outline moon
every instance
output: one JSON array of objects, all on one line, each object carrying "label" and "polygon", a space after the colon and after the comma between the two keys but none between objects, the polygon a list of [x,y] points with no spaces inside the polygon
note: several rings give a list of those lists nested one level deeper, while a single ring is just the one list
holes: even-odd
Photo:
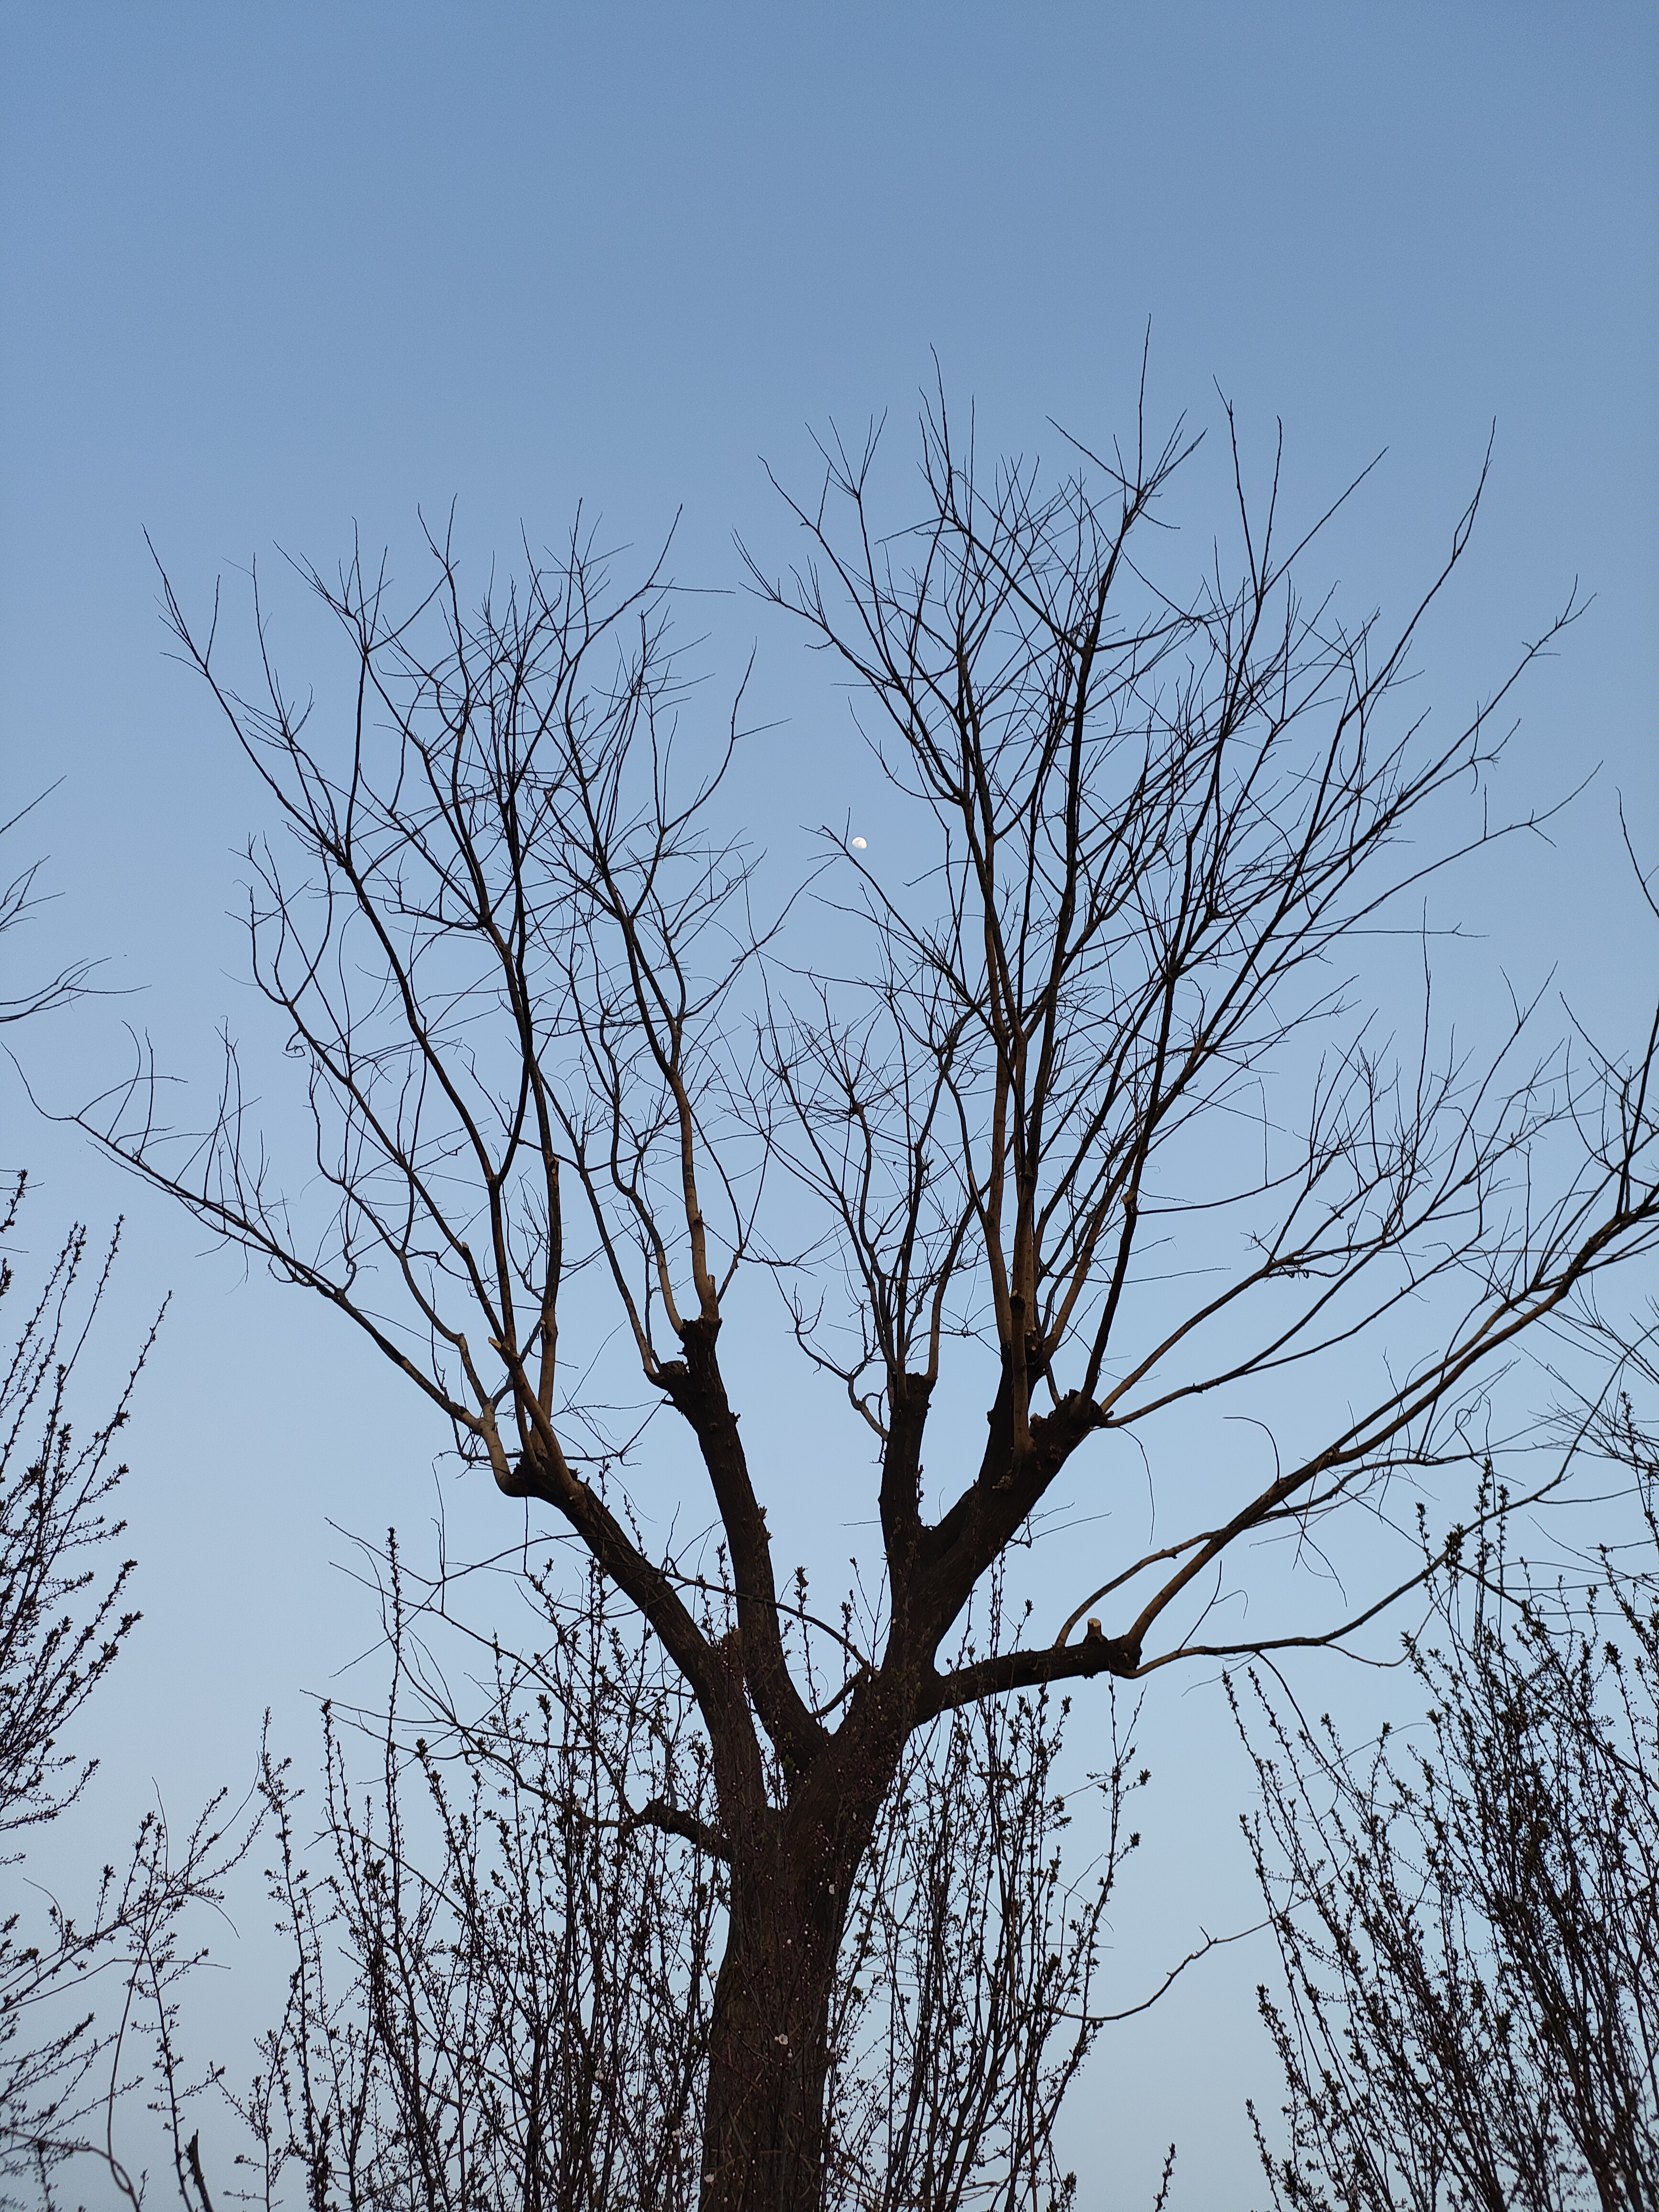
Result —
[{"label": "moon", "polygon": [[866,840],[861,836],[855,836],[851,841],[852,849],[861,851],[866,849]]}]

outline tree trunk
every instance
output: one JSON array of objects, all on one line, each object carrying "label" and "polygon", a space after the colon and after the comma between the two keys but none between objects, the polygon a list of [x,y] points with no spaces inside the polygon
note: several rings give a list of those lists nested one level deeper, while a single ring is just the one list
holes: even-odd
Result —
[{"label": "tree trunk", "polygon": [[840,1741],[797,1779],[787,1808],[750,1803],[743,1816],[723,1806],[723,1827],[732,1845],[728,1934],[713,2005],[702,2175],[701,2212],[822,2212],[826,2152],[824,2106],[831,2000],[852,1889],[899,1764],[912,1700],[908,1676],[870,1698],[857,1695]]},{"label": "tree trunk", "polygon": [[728,1935],[713,2006],[701,2200],[703,2212],[819,2212],[823,2192],[829,2016],[848,1887],[839,1864],[840,1856],[806,1851],[779,1838],[775,1845],[734,1859]]}]

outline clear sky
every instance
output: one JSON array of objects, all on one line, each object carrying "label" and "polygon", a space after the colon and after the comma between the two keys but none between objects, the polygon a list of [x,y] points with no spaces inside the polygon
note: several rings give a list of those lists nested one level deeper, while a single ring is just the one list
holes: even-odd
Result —
[{"label": "clear sky", "polygon": [[[1388,457],[1332,553],[1345,591],[1395,609],[1442,549],[1497,423],[1492,487],[1466,580],[1425,643],[1425,693],[1461,710],[1580,580],[1594,606],[1525,692],[1510,787],[1527,805],[1602,767],[1546,858],[1483,875],[1471,924],[1534,982],[1553,964],[1589,1014],[1617,1023],[1637,984],[1614,795],[1654,852],[1659,562],[1659,9],[1624,2],[1164,0],[1157,4],[590,5],[52,2],[0,7],[0,806],[64,779],[35,822],[58,905],[17,961],[88,953],[131,999],[96,1004],[23,1041],[30,1074],[66,1103],[118,1066],[123,1018],[151,1030],[170,1066],[203,1068],[216,1024],[239,1019],[234,848],[260,820],[257,793],[162,641],[146,530],[189,601],[276,544],[331,562],[352,532],[408,549],[417,513],[457,508],[468,557],[560,535],[579,496],[640,543],[683,513],[677,573],[735,595],[709,603],[710,664],[731,673],[758,639],[761,698],[789,722],[756,804],[784,826],[842,812],[844,733],[789,638],[742,596],[731,534],[784,544],[758,456],[803,472],[807,426],[888,413],[902,437],[933,350],[993,443],[1051,447],[1050,416],[1092,441],[1123,422],[1149,321],[1153,411],[1213,425],[1224,390],[1259,455],[1284,422],[1293,498],[1304,512],[1385,447]],[[102,1803],[123,1821],[153,1777],[173,1804],[247,1766],[263,1705],[304,1757],[314,1692],[368,1635],[328,1522],[370,1531],[429,1516],[437,1434],[327,1322],[239,1268],[30,1112],[9,1073],[0,1088],[0,1161],[33,1163],[45,1185],[25,1243],[39,1254],[70,1216],[131,1218],[108,1360],[168,1288],[176,1298],[132,1433],[130,1501],[148,1622],[104,1704],[113,1741]],[[1162,2143],[1182,2136],[1182,2204],[1233,2212],[1252,2198],[1242,2096],[1275,2099],[1249,1963],[1214,1972],[1109,2046],[1080,2096],[1076,2146],[1089,2209],[1144,2205]],[[1208,1692],[1170,1685],[1149,1710],[1143,1741],[1167,1794],[1158,1849],[1121,1923],[1126,1983],[1248,1905],[1232,1831],[1247,1786]]]}]

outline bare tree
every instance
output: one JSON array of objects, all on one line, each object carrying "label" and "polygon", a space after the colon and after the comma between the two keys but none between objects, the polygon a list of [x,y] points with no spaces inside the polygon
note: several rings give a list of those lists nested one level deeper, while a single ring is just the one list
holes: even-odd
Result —
[{"label": "bare tree", "polygon": [[[144,1816],[123,1863],[105,1864],[87,1911],[76,1913],[40,1881],[49,1869],[16,1847],[0,1861],[14,1892],[0,1920],[0,2203],[38,2209],[57,2204],[62,2172],[77,2159],[97,2158],[117,2191],[137,2209],[143,2186],[118,2150],[117,2110],[141,2082],[161,2091],[170,2120],[180,2186],[191,2212],[175,2026],[179,1984],[201,1953],[185,1947],[185,1921],[193,1908],[218,1904],[224,1877],[247,1846],[246,1834],[227,1836],[221,1798],[180,1838],[158,1810]],[[16,1846],[37,1842],[80,1801],[98,1763],[69,1749],[65,1736],[107,1674],[140,1616],[125,1604],[134,1563],[114,1556],[125,1526],[107,1511],[126,1468],[113,1464],[113,1448],[155,1334],[148,1340],[107,1422],[77,1438],[68,1414],[75,1374],[107,1285],[115,1240],[89,1287],[85,1285],[86,1234],[76,1227],[48,1270],[0,1380],[0,1836]],[[25,1189],[20,1174],[0,1237],[14,1231]],[[0,1297],[15,1289],[10,1261],[0,1259]]]},{"label": "bare tree", "polygon": [[[126,1469],[109,1465],[113,1438],[126,1418],[131,1381],[110,1423],[79,1446],[66,1418],[66,1400],[76,1362],[103,1294],[116,1250],[113,1239],[82,1316],[75,1305],[86,1258],[86,1231],[76,1227],[49,1269],[0,1386],[0,1835],[56,1820],[82,1794],[93,1768],[61,1747],[62,1735],[112,1663],[139,1616],[121,1607],[136,1562],[111,1565],[100,1589],[100,1570],[125,1526],[108,1520],[104,1509]],[[0,1232],[9,1237],[16,1226],[27,1185],[19,1171]],[[0,1258],[0,1297],[13,1292],[15,1279],[9,1258]]]},{"label": "bare tree", "polygon": [[1600,1580],[1577,1604],[1504,1555],[1503,1527],[1448,1565],[1438,1583],[1433,1641],[1408,1638],[1407,1655],[1429,1702],[1419,1742],[1388,1729],[1366,1753],[1348,1754],[1329,1718],[1306,1726],[1254,1684],[1268,1735],[1257,1759],[1264,1805],[1248,1829],[1284,1963],[1283,1994],[1260,2001],[1288,2081],[1288,2152],[1261,2154],[1276,2205],[1365,2212],[1563,2212],[1593,2201],[1606,2212],[1649,2212],[1659,2201],[1659,1542],[1653,1487],[1659,1456],[1625,1402],[1609,1425],[1641,1485],[1646,1571],[1604,1550]]},{"label": "bare tree", "polygon": [[696,2201],[699,2088],[722,1889],[719,1864],[650,1822],[628,1818],[627,1790],[648,1768],[671,1784],[688,1826],[704,1811],[707,1770],[685,1709],[638,1638],[625,1643],[596,1583],[590,1609],[549,1606],[546,1648],[523,1656],[489,1650],[484,1709],[464,1718],[449,1712],[447,1684],[421,1632],[453,1592],[427,1591],[412,1607],[395,1543],[384,1559],[392,1694],[378,1721],[377,1774],[354,1784],[346,1765],[351,1734],[326,1710],[325,1864],[313,1875],[301,1861],[294,1793],[280,1771],[266,1778],[280,1848],[271,1890],[294,1960],[285,2015],[264,2045],[262,2070],[239,2108],[253,2131],[264,2202],[281,2202],[288,2169],[297,2162],[313,2212],[337,2206],[676,2208]]},{"label": "bare tree", "polygon": [[[743,724],[683,768],[690,693],[661,567],[620,590],[591,534],[466,608],[451,544],[434,542],[432,590],[400,610],[383,567],[305,573],[350,655],[337,712],[292,698],[259,638],[258,683],[234,685],[218,639],[167,595],[173,630],[256,768],[300,862],[258,843],[248,915],[252,971],[306,1079],[314,1137],[304,1186],[282,1180],[229,1049],[220,1109],[204,1136],[169,1132],[148,1067],[82,1118],[111,1149],[232,1241],[334,1304],[433,1404],[504,1494],[552,1513],[647,1623],[695,1701],[711,1748],[710,1846],[727,1866],[727,1927],[711,2011],[701,2172],[709,2208],[816,2207],[822,2195],[832,1991],[858,1877],[916,1730],[978,1700],[1104,1674],[1131,1680],[1198,1656],[1335,1640],[1389,1602],[1375,1585],[1346,1613],[1231,1639],[1206,1626],[1218,1574],[1253,1541],[1373,1510],[1418,1477],[1474,1468],[1482,1394],[1541,1322],[1656,1236],[1651,1038],[1632,1063],[1530,1052],[1527,1012],[1481,1065],[1430,1035],[1395,1056],[1365,1002],[1360,945],[1435,872],[1501,833],[1455,811],[1498,750],[1493,713],[1541,641],[1466,726],[1438,738],[1398,701],[1419,620],[1465,551],[1473,504],[1419,610],[1390,637],[1298,587],[1316,531],[1283,546],[1276,484],[1258,513],[1238,486],[1239,565],[1182,587],[1153,572],[1162,502],[1190,444],[1137,445],[1046,486],[1034,465],[982,467],[939,406],[924,417],[921,518],[896,532],[877,499],[873,452],[829,447],[821,489],[790,507],[808,551],[787,577],[755,576],[850,679],[915,861],[900,885],[843,836],[827,836],[824,905],[762,914],[755,857],[720,827]],[[875,1466],[882,1572],[866,1617],[838,1628],[781,1589],[763,1487],[730,1396],[720,1336],[745,1268],[783,1285],[787,1344],[842,1385]],[[1224,1452],[1225,1498],[1137,1556],[1103,1554],[1055,1632],[957,1664],[939,1658],[971,1602],[1082,1449],[1123,1435],[1148,1452],[1198,1404],[1283,1412],[1289,1447],[1266,1478]],[[646,1545],[619,1500],[645,1422],[605,1346],[610,1328],[696,1447],[719,1535]],[[923,1444],[940,1386],[988,1404],[983,1445],[923,1486]],[[1346,1407],[1322,1437],[1302,1434],[1328,1373]],[[732,1601],[730,1631],[699,1617],[709,1583]],[[1152,1461],[1163,1514],[1188,1494]]]},{"label": "bare tree", "polygon": [[[141,2085],[160,2090],[185,2212],[207,2212],[195,2148],[182,2134],[187,2095],[174,2038],[179,1984],[204,1954],[186,1949],[184,1923],[193,1908],[219,1904],[222,1883],[252,1841],[247,1831],[227,1839],[222,1795],[180,1838],[159,1809],[143,1815],[123,1863],[105,1863],[87,1910],[76,1915],[40,1878],[42,1830],[61,1853],[59,1823],[82,1800],[99,1762],[72,1749],[68,1739],[141,1618],[126,1602],[136,1562],[114,1556],[127,1524],[109,1514],[126,1469],[113,1455],[161,1321],[150,1331],[106,1422],[79,1434],[70,1417],[77,1373],[105,1299],[120,1241],[119,1223],[89,1282],[87,1230],[72,1226],[36,1291],[0,1379],[0,1862],[9,1891],[0,1922],[0,2204],[52,2212],[65,2169],[89,2156],[100,2161],[112,2185],[137,2211],[146,2184],[118,2152],[118,2111]],[[0,1000],[0,1023],[11,1023],[84,995],[94,962],[67,966],[50,982]],[[0,1302],[17,1291],[9,1246],[26,1203],[27,1176],[17,1170],[0,1226]],[[38,905],[36,863],[0,890],[0,937]],[[0,824],[3,837],[32,808]]]}]

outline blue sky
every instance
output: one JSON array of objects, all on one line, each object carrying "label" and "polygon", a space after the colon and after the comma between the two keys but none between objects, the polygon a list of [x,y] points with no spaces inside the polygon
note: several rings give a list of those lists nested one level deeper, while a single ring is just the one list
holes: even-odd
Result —
[{"label": "blue sky", "polygon": [[[804,474],[809,426],[888,415],[901,441],[934,352],[992,443],[1052,450],[1051,416],[1092,441],[1124,422],[1150,322],[1152,411],[1213,427],[1224,390],[1259,459],[1284,422],[1291,500],[1304,513],[1384,447],[1388,454],[1329,555],[1345,592],[1394,609],[1441,550],[1497,423],[1492,488],[1466,577],[1424,642],[1425,694],[1461,709],[1579,581],[1593,607],[1524,692],[1509,787],[1524,806],[1601,769],[1547,853],[1478,875],[1464,921],[1523,979],[1553,969],[1589,1017],[1616,1026],[1641,981],[1628,884],[1617,860],[1615,793],[1655,848],[1659,15],[1651,5],[1300,4],[771,6],[103,5],[0,7],[0,799],[64,781],[35,821],[57,905],[19,958],[88,953],[124,991],[26,1039],[30,1074],[64,1101],[113,1069],[131,1018],[185,1070],[246,1002],[228,908],[258,801],[198,694],[164,654],[146,531],[189,602],[277,545],[331,562],[353,532],[410,553],[417,514],[457,510],[468,559],[559,535],[580,497],[618,539],[645,544],[680,515],[677,573],[708,587],[709,665],[729,674],[759,641],[758,698],[787,721],[755,800],[780,837],[864,794],[799,646],[744,597],[731,537],[785,544],[758,457]],[[27,1240],[38,1252],[70,1215],[131,1218],[108,1360],[168,1288],[176,1298],[133,1433],[131,1510],[149,1620],[105,1711],[118,1716],[104,1801],[119,1811],[155,1779],[173,1802],[246,1765],[264,1704],[303,1749],[305,1702],[366,1636],[329,1530],[428,1516],[438,1436],[320,1316],[240,1271],[30,1111],[7,1074],[0,1158],[33,1163],[44,1185]],[[1241,2096],[1274,2094],[1252,2013],[1253,1963],[1138,2023],[1079,2094],[1085,2204],[1139,2204],[1169,2132],[1183,2134],[1183,2202],[1226,2209],[1250,2201]],[[1230,1832],[1245,1790],[1211,1697],[1164,1689],[1146,1724],[1170,1809],[1159,1854],[1121,1929],[1128,1976],[1247,1904]],[[1189,526],[1202,542],[1217,483],[1200,474]]]}]

